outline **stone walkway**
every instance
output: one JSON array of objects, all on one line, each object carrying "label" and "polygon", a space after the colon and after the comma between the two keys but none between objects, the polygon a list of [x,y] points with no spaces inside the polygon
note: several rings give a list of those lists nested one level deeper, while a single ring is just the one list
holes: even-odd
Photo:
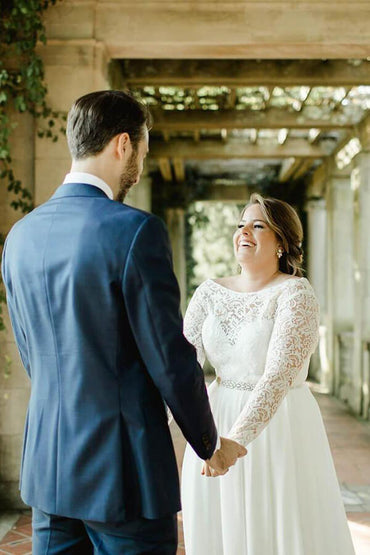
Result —
[{"label": "stone walkway", "polygon": [[[338,475],[341,485],[349,523],[357,555],[370,555],[370,423],[360,421],[349,415],[346,408],[339,401],[314,391],[320,406],[325,423]],[[26,511],[22,513],[8,513],[0,516],[0,554],[18,554],[27,555],[32,553],[31,532],[31,520],[30,513]],[[181,466],[185,443],[177,426],[171,424],[178,464]],[[181,519],[181,513],[179,519],[179,544],[178,555],[184,555],[185,551],[183,541]]]}]

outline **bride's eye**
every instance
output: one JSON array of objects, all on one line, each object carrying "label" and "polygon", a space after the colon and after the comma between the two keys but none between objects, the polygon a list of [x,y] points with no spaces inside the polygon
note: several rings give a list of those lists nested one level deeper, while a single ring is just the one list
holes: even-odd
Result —
[{"label": "bride's eye", "polygon": [[238,228],[239,228],[239,229],[244,227],[244,224],[240,224],[236,227]]},{"label": "bride's eye", "polygon": [[255,224],[254,226],[255,230],[256,228],[263,229],[265,228],[261,225],[257,224]]}]

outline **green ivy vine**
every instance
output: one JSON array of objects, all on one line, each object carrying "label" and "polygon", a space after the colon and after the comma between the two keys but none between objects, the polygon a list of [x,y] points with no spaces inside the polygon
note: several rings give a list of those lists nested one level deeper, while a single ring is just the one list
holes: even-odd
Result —
[{"label": "green ivy vine", "polygon": [[[42,120],[42,126],[38,131],[38,136],[46,136],[57,142],[59,132],[65,132],[64,123],[65,115],[52,110],[45,101],[47,90],[44,80],[44,71],[42,59],[36,52],[37,42],[46,43],[45,28],[42,17],[46,9],[51,5],[55,5],[58,0],[0,0],[0,162],[0,176],[8,190],[13,192],[15,196],[11,203],[12,207],[24,213],[29,212],[33,207],[32,196],[30,192],[14,174],[9,138],[16,125],[11,119],[10,112],[11,107],[20,113],[28,112],[35,117]],[[58,127],[59,120],[63,123]]]},{"label": "green ivy vine", "polygon": [[[39,121],[38,132],[38,137],[47,137],[56,142],[60,133],[65,133],[65,127],[66,115],[51,109],[46,102],[47,89],[44,80],[44,69],[42,60],[36,50],[38,43],[46,44],[46,38],[43,14],[49,7],[61,0],[0,0],[0,186],[13,193],[12,208],[27,214],[33,207],[33,200],[31,192],[17,177],[14,172],[10,141],[10,136],[16,125],[12,118],[12,112],[29,113]],[[5,329],[2,307],[6,300],[3,285],[0,278],[0,331]],[[0,237],[0,255],[4,238]]]}]

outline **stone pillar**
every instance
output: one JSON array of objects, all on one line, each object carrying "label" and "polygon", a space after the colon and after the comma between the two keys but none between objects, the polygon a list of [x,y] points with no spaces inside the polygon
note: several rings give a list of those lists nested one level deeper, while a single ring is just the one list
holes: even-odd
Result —
[{"label": "stone pillar", "polygon": [[333,394],[346,401],[350,398],[352,366],[351,362],[352,356],[351,337],[353,333],[354,309],[353,255],[353,219],[352,215],[353,193],[351,187],[350,170],[345,173],[337,173],[332,175],[329,183],[331,199],[329,218],[331,251],[330,256],[331,269],[330,274],[331,283],[329,289],[330,293],[329,302],[331,309],[334,357],[333,362],[334,377],[333,384]]},{"label": "stone pillar", "polygon": [[186,295],[187,291],[186,274],[185,234],[185,210],[182,208],[171,208],[166,211],[166,219],[173,252],[173,258],[174,270],[180,287],[181,299],[181,309],[184,314],[186,307]]},{"label": "stone pillar", "polygon": [[327,355],[326,342],[327,299],[327,216],[325,199],[320,197],[309,199],[305,207],[307,214],[307,276],[316,293],[320,306],[321,323],[320,328],[320,342],[319,347],[311,358],[310,371],[310,376],[321,383],[324,389],[328,389],[330,384],[330,366]]},{"label": "stone pillar", "polygon": [[[27,188],[34,195],[34,164],[35,150],[34,139],[35,127],[34,118],[28,113],[20,113],[10,109],[8,114],[12,123],[16,126],[10,136],[10,143],[12,162],[15,178],[20,180],[25,188]],[[14,194],[7,191],[7,184],[4,180],[0,180],[0,233],[6,235],[14,223],[24,215],[18,210],[14,210],[10,205],[11,201],[16,198]]]},{"label": "stone pillar", "polygon": [[308,277],[315,291],[322,309],[326,310],[326,271],[325,262],[327,255],[326,232],[327,221],[326,204],[324,197],[323,198],[310,199],[306,204],[305,209],[307,213],[307,249],[308,253],[307,268]]},{"label": "stone pillar", "polygon": [[332,190],[331,223],[331,231],[333,274],[333,295],[335,300],[333,308],[334,328],[336,333],[352,330],[354,317],[353,304],[354,295],[353,272],[353,195],[351,187],[351,181],[350,174],[346,175],[334,175],[331,179],[330,185]]},{"label": "stone pillar", "polygon": [[328,378],[325,383],[329,392],[348,400],[348,377],[342,362],[349,359],[343,355],[340,351],[349,346],[348,338],[341,342],[339,334],[351,332],[353,323],[353,278],[352,274],[353,260],[353,252],[352,245],[353,241],[352,206],[352,194],[349,170],[341,172],[333,167],[327,179],[326,190],[327,218],[327,255],[326,259],[327,275],[327,286],[326,290],[327,296],[325,310],[325,335],[327,371]]},{"label": "stone pillar", "polygon": [[[0,504],[2,508],[23,506],[19,496],[18,485],[24,423],[30,388],[29,380],[22,365],[16,348],[6,308],[3,304],[3,313],[6,330],[0,333]],[[34,194],[34,118],[27,113],[10,112],[11,120],[17,125],[10,137],[12,165],[16,179],[20,179],[24,187],[28,188]],[[15,196],[7,191],[7,184],[4,180],[0,185],[0,233],[5,237],[14,223],[24,215],[20,212],[9,205]]]},{"label": "stone pillar", "polygon": [[353,209],[354,238],[354,347],[352,385],[352,390],[349,400],[349,404],[356,414],[363,414],[367,417],[367,408],[362,406],[364,394],[368,400],[367,392],[370,386],[369,379],[368,356],[367,347],[370,340],[370,251],[369,232],[370,208],[370,140],[368,144],[363,144],[363,151],[356,156],[354,169],[351,176],[351,182],[354,196]]},{"label": "stone pillar", "polygon": [[[108,65],[109,61],[104,45],[96,41],[90,40],[59,41],[50,40],[46,47],[42,47],[40,51],[45,65],[45,79],[48,85],[48,102],[53,110],[67,112],[75,100],[82,95],[98,90],[109,89]],[[70,169],[71,161],[65,135],[61,135],[56,143],[44,138],[36,138],[35,187],[35,201],[37,205],[45,202],[62,182],[65,175]]]},{"label": "stone pillar", "polygon": [[136,208],[149,212],[151,212],[152,204],[152,182],[150,177],[145,169],[142,175],[138,184],[131,188],[125,199],[125,203]]}]

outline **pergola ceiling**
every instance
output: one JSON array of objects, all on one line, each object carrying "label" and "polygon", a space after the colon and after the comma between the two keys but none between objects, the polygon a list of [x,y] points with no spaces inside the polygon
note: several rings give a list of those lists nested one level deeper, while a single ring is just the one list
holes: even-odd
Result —
[{"label": "pergola ceiling", "polygon": [[357,126],[370,110],[370,60],[358,60],[253,61],[247,60],[120,60],[120,70],[125,85],[149,105],[154,118],[150,150],[151,168],[158,167],[166,181],[182,181],[185,176],[184,165],[196,169],[198,173],[209,176],[214,180],[223,179],[225,183],[236,184],[246,179],[255,181],[279,178],[282,182],[303,177],[310,172],[329,156],[334,154],[356,134]]}]

